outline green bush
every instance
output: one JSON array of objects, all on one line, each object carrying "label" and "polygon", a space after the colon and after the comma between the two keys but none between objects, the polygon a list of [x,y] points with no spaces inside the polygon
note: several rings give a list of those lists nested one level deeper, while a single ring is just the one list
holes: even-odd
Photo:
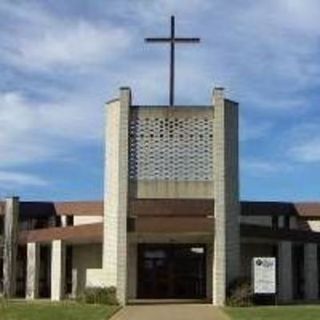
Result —
[{"label": "green bush", "polygon": [[240,277],[233,281],[229,286],[227,292],[227,305],[234,307],[245,307],[253,305],[253,296],[254,296],[252,288],[249,279],[244,277]]},{"label": "green bush", "polygon": [[101,287],[87,287],[84,291],[82,295],[78,298],[79,301],[84,302],[90,304],[101,304],[114,305],[118,305],[119,303],[116,297],[116,288],[114,287],[103,288]]}]

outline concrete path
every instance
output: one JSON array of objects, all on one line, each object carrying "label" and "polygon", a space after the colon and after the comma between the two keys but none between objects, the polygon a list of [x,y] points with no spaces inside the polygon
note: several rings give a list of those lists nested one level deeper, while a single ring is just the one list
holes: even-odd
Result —
[{"label": "concrete path", "polygon": [[113,316],[110,320],[229,320],[229,318],[220,310],[208,304],[159,304],[157,305],[130,305],[125,307]]}]

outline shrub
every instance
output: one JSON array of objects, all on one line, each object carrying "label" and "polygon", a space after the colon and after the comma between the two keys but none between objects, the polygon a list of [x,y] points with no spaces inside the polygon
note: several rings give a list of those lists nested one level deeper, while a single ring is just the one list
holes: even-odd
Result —
[{"label": "shrub", "polygon": [[240,277],[233,281],[229,286],[227,290],[227,305],[235,307],[244,307],[249,306],[253,304],[253,296],[254,296],[252,288],[249,279],[244,277]]},{"label": "shrub", "polygon": [[118,305],[119,303],[116,297],[116,288],[114,287],[103,288],[101,287],[86,287],[82,295],[77,299],[79,300],[86,303],[91,304],[101,304],[114,305]]}]

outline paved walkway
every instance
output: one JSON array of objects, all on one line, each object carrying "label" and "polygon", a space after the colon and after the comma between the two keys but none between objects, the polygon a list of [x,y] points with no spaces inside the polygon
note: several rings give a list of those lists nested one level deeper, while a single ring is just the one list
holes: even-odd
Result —
[{"label": "paved walkway", "polygon": [[125,307],[113,316],[110,320],[230,320],[223,312],[216,308],[208,304],[166,304],[164,305],[161,304],[157,305],[130,305]]}]

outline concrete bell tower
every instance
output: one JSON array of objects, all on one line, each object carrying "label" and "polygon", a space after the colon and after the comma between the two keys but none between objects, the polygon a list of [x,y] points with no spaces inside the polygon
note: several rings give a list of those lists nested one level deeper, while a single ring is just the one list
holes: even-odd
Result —
[{"label": "concrete bell tower", "polygon": [[[117,297],[122,304],[126,304],[129,298],[149,297],[174,298],[184,296],[206,298],[216,305],[224,305],[226,300],[226,291],[229,283],[237,277],[240,269],[239,188],[238,157],[238,104],[225,98],[223,89],[217,88],[213,91],[212,103],[206,106],[174,105],[174,58],[175,44],[182,42],[199,42],[199,38],[179,38],[175,36],[174,16],[171,20],[171,36],[167,38],[147,38],[147,42],[168,42],[170,46],[170,97],[168,106],[133,105],[130,88],[121,88],[119,97],[107,103],[106,138],[105,208],[104,215],[103,271],[106,286],[114,286],[117,290]],[[187,254],[181,257],[189,264],[187,256],[193,254],[201,266],[191,287],[200,288],[189,293],[180,276],[179,285],[168,282],[160,286],[156,277],[150,277],[150,272],[156,275],[159,265],[178,265],[173,253],[179,251],[182,246]],[[166,279],[179,278],[179,274],[173,274],[172,268],[166,268]],[[145,276],[149,279],[146,285]],[[206,255],[205,259],[199,254]]]},{"label": "concrete bell tower", "polygon": [[[209,106],[177,106],[173,108],[162,106],[138,106],[132,105],[130,88],[120,88],[120,97],[107,103],[105,207],[104,226],[103,264],[106,286],[116,286],[118,298],[122,304],[127,303],[131,278],[136,276],[137,255],[132,263],[128,257],[136,254],[130,253],[130,234],[139,238],[139,231],[131,230],[127,222],[133,219],[138,226],[142,218],[133,216],[132,210],[136,199],[145,200],[157,199],[159,204],[165,199],[172,202],[178,199],[183,202],[188,200],[209,201],[214,202],[214,224],[210,237],[213,250],[210,281],[207,286],[212,288],[211,298],[215,305],[221,305],[225,303],[228,284],[237,277],[240,269],[239,200],[238,147],[238,104],[226,99],[222,88],[215,88],[213,96],[213,104]],[[166,235],[163,235],[159,242],[167,242]],[[168,218],[167,223],[173,221]]]}]

